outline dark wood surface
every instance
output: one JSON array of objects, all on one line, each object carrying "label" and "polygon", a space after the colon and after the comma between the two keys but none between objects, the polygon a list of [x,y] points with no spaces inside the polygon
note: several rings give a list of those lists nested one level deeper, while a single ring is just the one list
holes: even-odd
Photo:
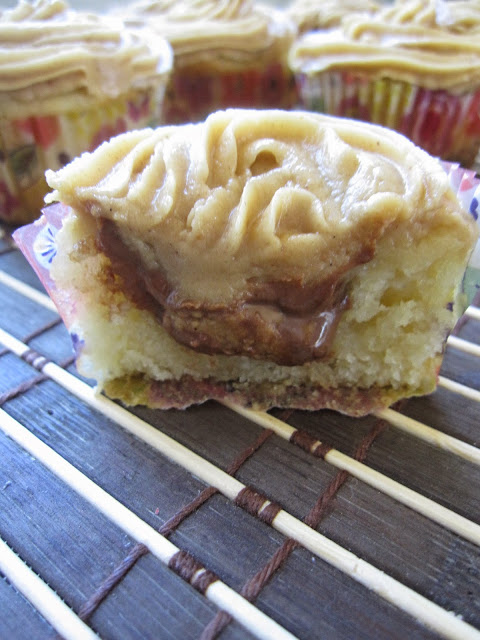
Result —
[{"label": "dark wood surface", "polygon": [[[159,528],[206,487],[191,474],[86,405],[50,380],[39,381],[9,400],[4,394],[40,376],[31,366],[9,352],[0,355],[0,388],[4,410],[151,526]],[[0,537],[77,612],[131,550],[134,541],[5,435],[0,434]],[[351,476],[331,495],[318,527],[318,531],[427,598],[480,629],[480,548]],[[296,548],[258,595],[255,605],[300,638],[430,639],[439,637],[412,617],[301,547]],[[103,638],[198,638],[217,612],[217,607],[149,553],[141,557],[94,612],[88,623]],[[217,493],[181,522],[169,539],[238,591],[270,559],[284,541],[283,535]],[[385,424],[369,449],[366,464],[473,521],[480,523],[480,467]],[[267,496],[301,520],[338,477],[338,469],[273,434],[236,472],[237,479]],[[184,412],[136,409],[134,413],[224,470],[257,439],[263,429],[220,405],[210,403]],[[0,284],[0,327],[22,340],[39,331],[28,345],[60,364],[71,356],[70,338],[61,323],[42,331],[57,315]],[[408,401],[401,409],[407,415],[473,445],[480,446],[479,403],[440,388],[432,396]],[[329,411],[311,413],[295,411],[274,414],[351,456],[364,438],[379,424],[377,418],[351,419]],[[54,630],[5,578],[0,580],[0,638],[55,638]],[[448,348],[442,375],[480,390],[480,359]],[[0,244],[0,269],[37,288],[42,288],[18,251],[9,251],[6,240]],[[470,318],[460,330],[460,336],[480,345],[480,323]],[[248,639],[252,635],[233,621],[222,632],[220,638]]]}]

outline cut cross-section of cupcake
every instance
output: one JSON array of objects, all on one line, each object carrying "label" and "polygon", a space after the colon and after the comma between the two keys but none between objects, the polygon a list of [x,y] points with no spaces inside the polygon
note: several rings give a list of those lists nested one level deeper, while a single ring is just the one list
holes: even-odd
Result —
[{"label": "cut cross-section of cupcake", "polygon": [[78,366],[82,373],[98,380],[100,389],[127,402],[160,407],[182,407],[211,398],[224,398],[261,408],[284,406],[312,409],[329,407],[357,416],[406,396],[433,391],[447,334],[453,327],[461,307],[461,280],[477,234],[475,219],[458,202],[441,164],[397,133],[376,126],[304,112],[231,110],[214,114],[203,123],[123,134],[46,177],[53,191],[48,200],[62,202],[44,210],[44,221],[32,227],[37,235],[47,219],[58,228],[50,271],[50,291],[79,347]]}]

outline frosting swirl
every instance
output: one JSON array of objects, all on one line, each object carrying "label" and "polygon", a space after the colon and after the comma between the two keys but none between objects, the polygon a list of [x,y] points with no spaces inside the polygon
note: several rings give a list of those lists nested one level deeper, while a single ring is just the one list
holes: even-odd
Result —
[{"label": "frosting swirl", "polygon": [[41,0],[34,4],[22,2],[14,9],[0,13],[0,101],[2,112],[11,112],[16,115],[22,110],[22,105],[30,109],[33,101],[38,113],[46,112],[51,113],[71,107],[77,109],[90,103],[117,97],[133,88],[145,88],[154,85],[162,75],[168,72],[172,63],[171,51],[166,41],[154,36],[141,36],[133,30],[125,29],[121,22],[71,10],[63,0]]},{"label": "frosting swirl", "polygon": [[301,283],[302,289],[340,277],[355,266],[371,259],[377,242],[389,228],[408,218],[420,229],[443,224],[458,224],[467,238],[470,231],[467,213],[462,213],[439,163],[397,133],[373,125],[306,112],[229,110],[213,114],[204,123],[121,134],[92,153],[83,155],[58,172],[47,172],[47,181],[54,190],[47,201],[58,200],[97,219],[113,221],[123,243],[143,257],[145,271],[159,267],[180,298],[227,304],[245,290],[246,283],[285,281]]},{"label": "frosting swirl", "polygon": [[384,10],[384,19],[397,24],[407,24],[420,25],[431,28],[442,28],[451,33],[474,33],[480,30],[480,6],[477,1],[467,0],[457,0],[448,2],[435,0],[397,0],[394,5]]},{"label": "frosting swirl", "polygon": [[480,83],[480,9],[478,4],[463,2],[459,3],[428,0],[398,0],[394,7],[388,7],[374,14],[359,14],[344,18],[339,28],[328,32],[318,32],[305,35],[293,46],[290,55],[290,65],[295,72],[315,73],[327,70],[345,70],[362,73],[375,78],[386,77],[422,86],[429,89],[447,89],[453,92],[469,91]]},{"label": "frosting swirl", "polygon": [[380,9],[380,5],[373,0],[325,0],[320,3],[315,3],[313,7],[311,0],[296,0],[287,10],[288,15],[292,18],[301,33],[314,30],[334,27],[339,25],[343,18],[349,15],[353,12],[375,12]]},{"label": "frosting swirl", "polygon": [[257,65],[286,58],[286,53],[295,35],[294,24],[282,13],[265,6],[255,5],[252,0],[147,0],[132,5],[126,13],[120,12],[127,23],[137,26],[146,25],[165,37],[173,47],[176,66],[207,66],[215,70],[229,69],[247,65]]}]

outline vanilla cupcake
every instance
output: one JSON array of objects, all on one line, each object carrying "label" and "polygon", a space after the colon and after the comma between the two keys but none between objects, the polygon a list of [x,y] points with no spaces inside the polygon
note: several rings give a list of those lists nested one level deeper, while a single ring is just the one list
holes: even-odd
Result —
[{"label": "vanilla cupcake", "polygon": [[294,25],[284,14],[269,7],[255,4],[252,0],[154,0],[132,4],[125,12],[121,12],[128,24],[147,25],[169,41],[174,51],[174,70],[166,98],[165,112],[167,124],[201,120],[214,110],[227,107],[290,108],[296,105],[297,99],[293,77],[288,67],[287,54],[296,32]]},{"label": "vanilla cupcake", "polygon": [[81,373],[98,381],[99,388],[131,405],[140,403],[159,408],[183,407],[209,399],[226,400],[261,409],[277,406],[315,409],[326,407],[359,416],[406,397],[434,390],[446,339],[462,309],[461,279],[479,232],[473,217],[458,200],[443,165],[396,132],[366,123],[307,112],[232,109],[210,115],[206,122],[125,133],[46,178],[54,190],[41,220],[16,232],[15,238],[55,300],[75,343]]},{"label": "vanilla cupcake", "polygon": [[296,77],[302,104],[309,109],[371,121],[396,129],[432,154],[470,166],[473,162],[480,146],[480,4],[476,2],[451,2],[427,0],[398,0],[395,4],[373,14],[358,14],[344,18],[337,29],[326,32],[315,32],[301,37],[290,51],[290,63]]},{"label": "vanilla cupcake", "polygon": [[33,4],[22,1],[15,9],[1,12],[0,20],[0,218],[15,225],[33,219],[39,215],[47,187],[44,176],[45,170],[59,168],[84,151],[91,150],[114,134],[160,122],[162,99],[172,63],[172,52],[167,42],[158,37],[140,38],[131,30],[125,30],[120,22],[70,10],[62,0],[41,0]]}]

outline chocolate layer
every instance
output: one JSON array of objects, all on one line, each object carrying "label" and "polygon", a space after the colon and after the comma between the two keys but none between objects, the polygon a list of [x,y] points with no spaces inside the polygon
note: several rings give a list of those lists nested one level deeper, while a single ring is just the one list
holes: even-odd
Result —
[{"label": "chocolate layer", "polygon": [[152,408],[167,409],[182,409],[194,404],[200,404],[209,400],[225,401],[256,409],[267,410],[274,407],[288,407],[303,410],[334,409],[352,416],[360,417],[393,403],[407,393],[408,389],[384,389],[379,387],[363,389],[349,387],[325,388],[317,384],[300,385],[302,386],[266,382],[261,384],[235,381],[222,381],[211,379],[196,380],[189,376],[184,376],[178,380],[155,381],[141,376],[126,376],[109,382],[104,386],[108,397],[119,398],[128,405],[145,404]]},{"label": "chocolate layer", "polygon": [[353,267],[369,260],[373,254],[373,247],[355,258],[347,269],[330,277],[326,281],[308,285],[298,280],[286,280],[271,282],[247,281],[243,294],[229,304],[215,304],[182,299],[166,278],[162,268],[147,269],[138,254],[124,243],[113,221],[100,219],[98,225],[98,241],[100,249],[110,258],[114,272],[122,278],[126,295],[138,306],[152,311],[166,331],[178,342],[198,352],[209,354],[244,355],[253,358],[269,360],[281,365],[293,366],[328,357],[331,351],[336,330],[342,313],[349,305],[346,273]]}]

